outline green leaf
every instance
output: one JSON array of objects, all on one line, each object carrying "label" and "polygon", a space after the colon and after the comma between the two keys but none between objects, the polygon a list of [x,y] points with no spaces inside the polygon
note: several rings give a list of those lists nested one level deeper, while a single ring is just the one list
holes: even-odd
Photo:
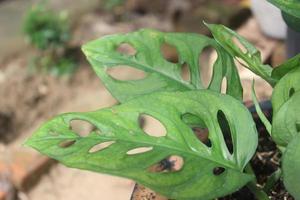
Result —
[{"label": "green leaf", "polygon": [[[25,144],[28,145],[70,167],[82,169],[130,178],[170,198],[185,200],[204,200],[211,199],[233,193],[255,177],[243,172],[244,168],[255,152],[257,145],[257,132],[251,115],[241,102],[232,97],[207,90],[200,91],[157,93],[143,96],[114,107],[86,113],[71,113],[58,116],[41,126]],[[181,117],[188,113],[201,119],[209,131],[210,147],[198,140],[190,126],[183,121]],[[166,136],[156,137],[149,135],[140,127],[138,121],[140,114],[147,114],[160,121],[166,129]],[[174,171],[153,172],[148,168],[171,156],[180,156],[184,162],[181,168]],[[82,137],[69,128],[71,120],[84,120],[96,127],[87,137]],[[233,147],[233,154],[228,150],[223,134],[221,122],[227,121]],[[92,153],[90,151],[96,145],[106,142],[115,142],[106,148]],[[142,147],[147,148],[149,151],[128,156],[129,151],[135,150]],[[222,114],[225,119],[218,119]],[[60,145],[67,142],[68,145]]]},{"label": "green leaf", "polygon": [[300,7],[300,1],[298,0],[268,0],[268,1],[276,6],[283,11],[289,14],[298,18],[300,18],[300,11],[299,13]]},{"label": "green leaf", "polygon": [[[229,54],[213,40],[205,36],[196,34],[178,33],[165,33],[153,30],[146,29],[127,34],[118,34],[104,37],[100,39],[90,42],[83,46],[83,51],[87,57],[93,68],[108,89],[119,101],[123,102],[141,95],[162,91],[187,91],[192,90],[205,89],[200,77],[201,72],[199,69],[199,57],[205,47],[210,46],[217,50],[218,58],[213,67],[213,75],[208,89],[215,91],[221,91],[222,78],[226,77],[227,83],[227,93],[241,100],[242,98],[242,89],[239,77],[233,60]],[[145,79],[124,81],[115,79],[108,74],[106,70],[119,66],[129,66],[136,69],[144,71],[146,75]],[[173,63],[166,60],[161,53],[161,48],[164,43],[174,46],[177,51],[179,59],[178,63]],[[136,51],[136,55],[128,55],[118,52],[117,49],[122,44],[130,44]],[[190,82],[184,80],[181,76],[182,68],[185,64],[189,67],[190,75]]]},{"label": "green leaf", "polygon": [[[222,25],[206,24],[212,33],[215,39],[230,55],[238,60],[241,64],[247,68],[267,81],[270,85],[274,86],[277,80],[271,77],[272,70],[273,70],[271,66],[262,64],[261,53],[250,43],[244,38],[232,30]],[[240,46],[236,43],[237,41]],[[236,42],[233,41],[236,40]]]},{"label": "green leaf", "polygon": [[285,12],[282,12],[283,19],[284,19],[287,25],[295,31],[300,32],[300,18],[292,15]]},{"label": "green leaf", "polygon": [[275,142],[279,145],[284,147],[288,145],[299,132],[300,130],[300,114],[299,116],[300,110],[300,91],[294,93],[290,99],[286,101],[274,115],[273,120],[272,133],[272,137]]},{"label": "green leaf", "polygon": [[300,175],[299,171],[300,167],[300,134],[296,135],[293,139],[288,145],[284,154],[283,155],[282,165],[283,175],[284,184],[289,193],[297,200],[299,200],[300,198],[300,189],[299,191],[300,185]]},{"label": "green leaf", "polygon": [[282,78],[280,80],[276,85],[273,91],[272,98],[272,103],[273,111],[276,115],[277,112],[281,107],[283,105],[290,99],[290,97],[298,91],[300,91],[300,78],[299,80],[300,74],[300,67],[298,67],[289,72]]},{"label": "green leaf", "polygon": [[279,80],[280,79],[289,72],[296,68],[300,68],[300,54],[288,60],[284,63],[280,65],[277,68],[276,66],[272,72],[272,77]]}]

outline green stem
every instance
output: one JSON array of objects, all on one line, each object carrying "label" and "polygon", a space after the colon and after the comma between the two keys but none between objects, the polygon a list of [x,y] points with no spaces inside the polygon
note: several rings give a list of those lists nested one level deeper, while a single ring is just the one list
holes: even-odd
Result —
[{"label": "green stem", "polygon": [[[256,179],[254,179],[254,180],[248,183],[247,186],[255,196],[257,200],[270,200],[270,198],[268,196],[262,189],[257,186]],[[250,164],[248,164],[245,169],[246,172],[251,174],[255,176],[254,172]]]},{"label": "green stem", "polygon": [[274,172],[268,179],[264,187],[264,191],[267,192],[268,192],[273,188],[276,183],[280,178],[282,173],[280,168]]}]

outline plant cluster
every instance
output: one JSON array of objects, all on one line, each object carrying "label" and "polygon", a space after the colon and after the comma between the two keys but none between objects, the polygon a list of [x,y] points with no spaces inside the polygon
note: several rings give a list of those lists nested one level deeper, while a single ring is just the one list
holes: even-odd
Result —
[{"label": "plant cluster", "polygon": [[25,34],[28,42],[35,47],[39,51],[39,55],[33,60],[33,66],[36,70],[48,72],[57,75],[70,74],[74,69],[75,65],[74,59],[70,57],[67,53],[67,45],[71,38],[71,33],[66,12],[61,12],[57,13],[51,10],[47,9],[45,3],[40,3],[33,6],[26,14],[24,21],[23,27],[23,31]]},{"label": "plant cluster", "polygon": [[[223,25],[206,24],[215,39],[196,34],[180,33],[167,33],[146,29],[131,33],[107,36],[84,45],[82,49],[93,68],[108,89],[122,104],[92,112],[62,114],[45,123],[26,141],[27,145],[56,160],[67,166],[129,178],[171,199],[186,200],[202,200],[213,199],[230,194],[247,185],[259,200],[269,199],[266,188],[257,187],[256,178],[249,163],[256,151],[258,140],[258,134],[252,116],[242,102],[243,90],[234,60],[238,61],[250,70],[264,79],[274,88],[272,96],[273,115],[272,124],[267,120],[260,108],[253,89],[253,98],[256,108],[270,135],[282,154],[281,163],[282,167],[277,177],[283,179],[285,187],[296,199],[300,199],[300,175],[297,170],[300,169],[300,78],[300,54],[275,68],[262,63],[260,52],[242,37]],[[208,87],[204,87],[198,62],[199,56],[206,46],[213,47],[219,56],[214,64],[212,77]],[[108,69],[124,65],[144,71],[146,75],[144,79],[122,81],[114,78],[107,73]],[[149,115],[161,122],[166,130],[165,136],[156,137],[145,132],[138,121],[142,115]],[[74,120],[81,120],[91,123],[94,128],[88,136],[81,136],[72,129],[70,123]],[[153,170],[163,160],[169,160],[175,156],[182,159],[183,165],[174,170]],[[180,58],[177,63],[170,62],[164,58],[160,50],[164,43],[174,46]],[[118,47],[124,43],[132,46],[136,50],[135,54],[125,54],[117,51]],[[200,141],[194,133],[195,127],[199,130],[208,130],[208,136]],[[183,80],[181,73],[184,65],[188,66],[190,73],[190,80]],[[226,93],[221,94],[222,81],[226,80]],[[235,40],[239,41],[240,45],[235,44]]]}]

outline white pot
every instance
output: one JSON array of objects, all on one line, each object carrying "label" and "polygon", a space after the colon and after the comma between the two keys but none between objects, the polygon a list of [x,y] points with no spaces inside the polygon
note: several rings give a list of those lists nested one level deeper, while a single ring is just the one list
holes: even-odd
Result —
[{"label": "white pot", "polygon": [[266,35],[279,39],[284,39],[286,38],[287,30],[287,26],[282,18],[280,9],[271,4],[266,0],[251,0],[252,2],[252,10],[254,14],[254,15],[257,19],[262,30]]}]

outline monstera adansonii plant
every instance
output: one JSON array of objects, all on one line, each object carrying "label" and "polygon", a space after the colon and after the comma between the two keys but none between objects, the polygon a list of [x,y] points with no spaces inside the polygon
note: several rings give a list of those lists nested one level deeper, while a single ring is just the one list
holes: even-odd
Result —
[{"label": "monstera adansonii plant", "polygon": [[[272,100],[274,115],[272,125],[261,112],[254,93],[253,98],[260,116],[283,155],[282,162],[282,175],[286,188],[296,199],[300,199],[299,187],[300,179],[297,169],[300,169],[300,137],[298,133],[300,129],[299,105],[300,101],[300,69],[299,57],[295,57],[275,69],[262,63],[260,53],[256,48],[235,32],[224,26],[207,24],[215,39],[196,34],[180,33],[167,33],[146,29],[131,33],[110,35],[83,45],[83,51],[95,71],[107,88],[121,104],[92,112],[63,114],[53,118],[44,124],[26,141],[26,145],[31,147],[69,167],[77,168],[129,178],[171,199],[184,200],[205,200],[218,198],[232,193],[247,185],[259,200],[269,199],[263,189],[256,186],[256,179],[249,162],[255,153],[258,141],[257,129],[251,115],[242,102],[243,91],[234,60],[240,62],[246,67],[267,81],[274,89]],[[199,56],[208,45],[216,50],[218,57],[213,66],[211,80],[207,87],[202,83]],[[146,74],[144,78],[136,80],[119,80],[109,75],[108,70],[118,66],[128,66],[142,71]],[[144,131],[139,120],[141,115],[148,115],[158,120],[165,127],[166,133],[162,136],[153,136]],[[182,165],[175,170],[152,170],[161,161],[175,156],[182,161]],[[83,120],[93,125],[93,129],[88,136],[82,136],[72,129],[70,124],[74,120]],[[161,46],[165,43],[174,46],[178,53],[178,62],[174,63],[165,59],[161,52]],[[135,49],[135,53],[130,55],[119,52],[117,48],[123,44],[128,44]],[[199,140],[194,133],[193,127],[199,127],[208,133],[206,140]],[[183,65],[188,66],[190,74],[189,80],[184,80],[181,76]],[[247,52],[239,48],[233,39],[237,39]],[[226,91],[221,93],[222,83],[226,80]]]}]

